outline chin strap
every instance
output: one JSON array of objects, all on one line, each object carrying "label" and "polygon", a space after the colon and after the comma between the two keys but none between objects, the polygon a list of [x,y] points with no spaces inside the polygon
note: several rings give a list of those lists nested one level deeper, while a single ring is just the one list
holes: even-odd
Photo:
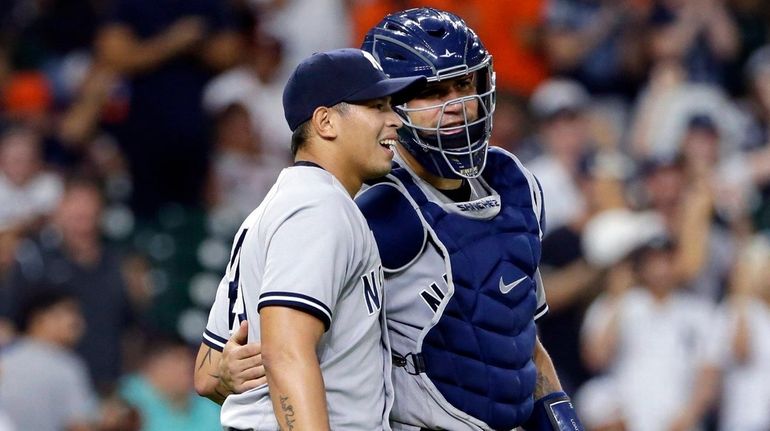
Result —
[{"label": "chin strap", "polygon": [[534,405],[533,411],[530,417],[523,426],[526,431],[584,431],[585,429],[578,418],[575,410],[569,397],[563,392],[554,392],[536,401]]}]

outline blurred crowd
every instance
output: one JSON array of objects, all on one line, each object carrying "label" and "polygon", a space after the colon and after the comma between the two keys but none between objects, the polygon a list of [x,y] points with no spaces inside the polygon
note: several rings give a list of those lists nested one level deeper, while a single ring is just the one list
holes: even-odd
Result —
[{"label": "blurred crowd", "polygon": [[387,13],[413,6],[433,6],[459,14],[475,29],[492,54],[497,75],[497,102],[492,143],[516,154],[542,182],[547,217],[541,268],[551,312],[539,324],[540,337],[553,357],[563,384],[590,430],[681,430],[770,431],[770,6],[766,0],[515,0],[5,0],[0,7],[0,430],[218,430],[218,406],[193,394],[191,346],[197,346],[238,224],[261,200],[281,169],[290,163],[290,133],[282,117],[281,94],[288,71],[314,51],[360,45],[364,33]]}]

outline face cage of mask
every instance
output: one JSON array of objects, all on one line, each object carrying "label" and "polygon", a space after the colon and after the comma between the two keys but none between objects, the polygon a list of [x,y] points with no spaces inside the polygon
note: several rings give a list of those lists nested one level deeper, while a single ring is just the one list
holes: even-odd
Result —
[{"label": "face cage of mask", "polygon": [[[480,94],[465,96],[449,100],[443,103],[421,108],[407,108],[406,104],[396,107],[406,128],[410,130],[416,141],[423,149],[440,153],[446,164],[456,175],[466,178],[474,178],[480,174],[486,162],[486,149],[492,126],[492,116],[495,106],[493,97],[495,90],[493,85],[490,90]],[[442,124],[447,107],[457,104],[461,104],[463,115],[463,124],[444,127],[426,127],[415,125],[411,120],[409,113],[440,109],[438,125]],[[467,104],[476,99],[478,103],[479,117],[475,120],[469,121]],[[467,158],[467,167],[459,170],[456,162],[451,162],[450,157],[457,159]],[[477,140],[473,141],[471,129],[481,125],[484,129]],[[436,146],[426,142],[428,136],[435,137]],[[456,141],[458,136],[464,137],[465,143],[458,146]],[[475,157],[479,152],[483,152],[483,157],[479,162],[475,162]],[[453,147],[445,147],[445,141],[450,141]]]}]

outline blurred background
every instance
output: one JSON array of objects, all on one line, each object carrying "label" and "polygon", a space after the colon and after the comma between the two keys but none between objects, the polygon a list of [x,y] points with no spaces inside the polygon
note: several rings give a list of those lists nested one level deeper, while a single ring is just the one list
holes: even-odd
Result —
[{"label": "blurred background", "polygon": [[234,234],[242,219],[259,204],[281,169],[290,163],[289,132],[282,115],[281,94],[287,75],[300,60],[318,50],[360,45],[365,32],[387,13],[413,6],[433,6],[457,13],[475,29],[493,55],[497,79],[497,108],[492,144],[513,152],[540,178],[548,218],[541,265],[551,312],[539,324],[540,335],[587,427],[592,430],[685,430],[770,431],[770,46],[770,4],[763,0],[502,0],[0,0],[0,393],[0,430],[218,430],[218,406],[193,394],[191,351],[197,349]]}]

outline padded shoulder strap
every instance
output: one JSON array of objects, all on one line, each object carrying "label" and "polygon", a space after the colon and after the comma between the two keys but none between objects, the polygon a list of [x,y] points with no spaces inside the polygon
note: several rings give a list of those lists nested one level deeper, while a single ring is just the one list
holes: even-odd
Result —
[{"label": "padded shoulder strap", "polygon": [[427,240],[427,232],[410,200],[406,197],[398,185],[387,181],[383,181],[373,185],[359,194],[355,200],[373,232],[380,254],[384,271],[389,272],[397,272],[403,270],[415,261],[424,247]]},{"label": "padded shoulder strap", "polygon": [[532,207],[539,224],[540,232],[540,238],[542,239],[546,221],[544,203],[544,199],[541,185],[537,179],[521,162],[516,156],[501,148],[497,147],[490,147],[488,158],[495,158],[499,157],[511,160],[515,163],[518,168],[526,178],[529,184],[532,201]]}]

